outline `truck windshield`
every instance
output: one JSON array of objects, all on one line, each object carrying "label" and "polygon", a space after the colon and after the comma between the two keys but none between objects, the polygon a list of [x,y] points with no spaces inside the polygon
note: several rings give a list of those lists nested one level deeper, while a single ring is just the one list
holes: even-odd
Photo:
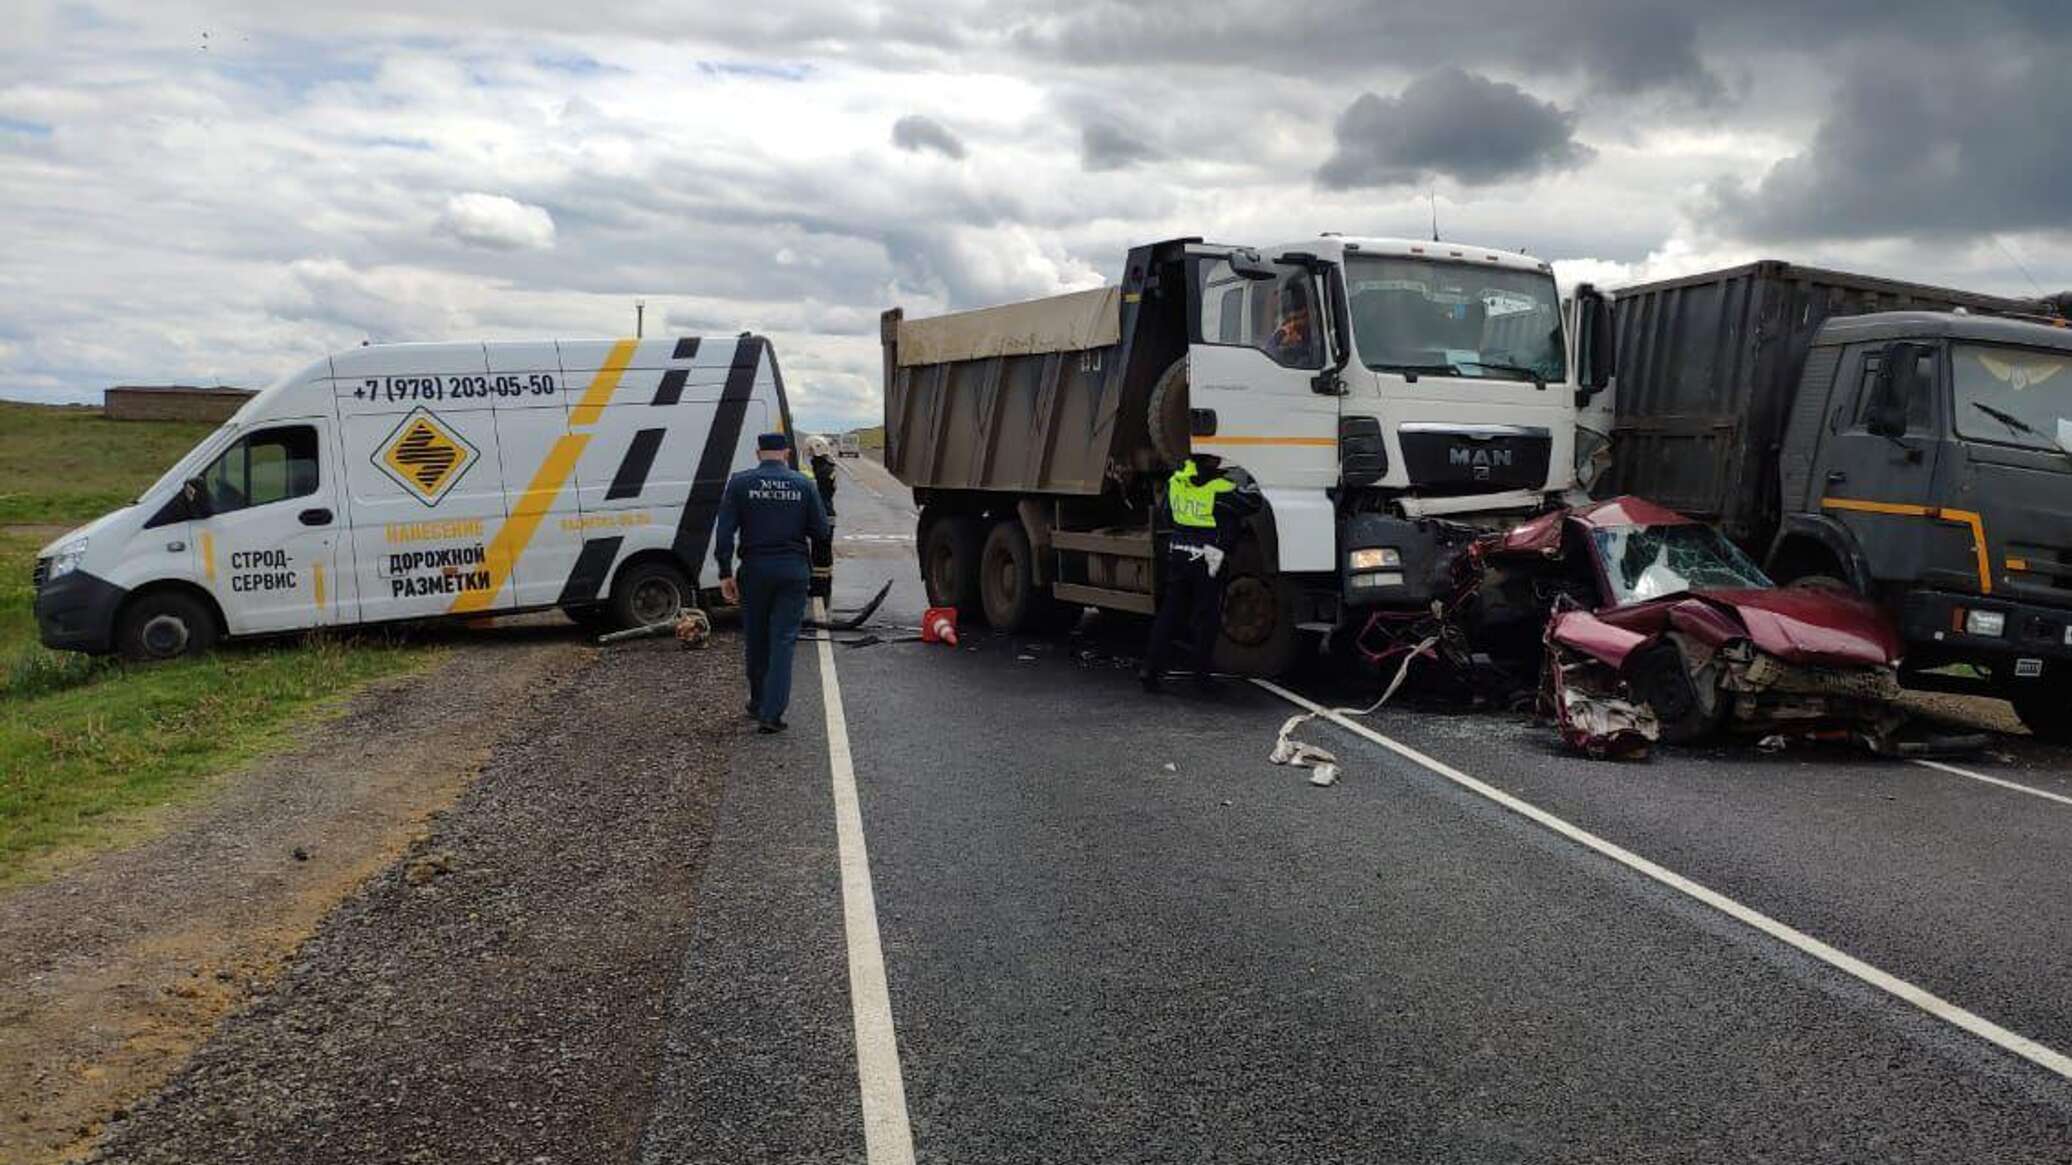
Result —
[{"label": "truck windshield", "polygon": [[1348,301],[1355,339],[1363,363],[1372,369],[1480,379],[1563,381],[1566,374],[1559,296],[1552,276],[1543,272],[1396,257],[1350,255],[1346,269]]},{"label": "truck windshield", "polygon": [[1952,348],[1957,430],[1966,438],[2052,451],[2062,449],[2061,440],[2072,443],[2072,354],[1997,346],[1959,344]]},{"label": "truck windshield", "polygon": [[1591,534],[1616,604],[1635,602],[1701,588],[1766,588],[1773,585],[1758,567],[1714,529],[1696,524],[1643,527],[1599,528]]}]

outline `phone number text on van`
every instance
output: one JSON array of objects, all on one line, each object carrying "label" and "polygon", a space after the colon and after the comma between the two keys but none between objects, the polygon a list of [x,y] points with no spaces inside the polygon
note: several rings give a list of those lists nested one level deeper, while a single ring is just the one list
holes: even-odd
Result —
[{"label": "phone number text on van", "polygon": [[353,392],[354,399],[384,402],[442,401],[552,396],[559,388],[552,374],[533,373],[521,375],[432,375],[365,378]]}]

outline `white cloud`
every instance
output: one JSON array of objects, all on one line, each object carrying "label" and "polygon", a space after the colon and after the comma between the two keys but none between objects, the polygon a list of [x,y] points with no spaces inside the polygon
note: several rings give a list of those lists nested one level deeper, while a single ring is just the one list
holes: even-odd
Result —
[{"label": "white cloud", "polygon": [[465,243],[494,250],[545,249],[553,247],[556,233],[553,218],[545,208],[523,203],[509,197],[479,192],[468,192],[449,197],[439,221],[439,228]]}]

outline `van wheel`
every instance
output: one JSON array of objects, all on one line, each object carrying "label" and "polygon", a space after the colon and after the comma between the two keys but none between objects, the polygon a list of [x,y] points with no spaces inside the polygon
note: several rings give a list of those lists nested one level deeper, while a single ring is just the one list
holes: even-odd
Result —
[{"label": "van wheel", "polygon": [[639,562],[623,569],[613,586],[609,606],[611,620],[622,630],[674,621],[692,601],[690,585],[683,572],[670,563],[658,561]]},{"label": "van wheel", "polygon": [[200,600],[178,591],[160,591],[145,595],[131,602],[122,612],[117,631],[117,648],[121,655],[133,661],[160,661],[200,655],[212,647],[218,637],[214,616]]},{"label": "van wheel", "polygon": [[979,560],[979,591],[986,618],[995,629],[1011,632],[1049,632],[1066,625],[1065,616],[1068,611],[1076,617],[1080,610],[1057,603],[1035,579],[1035,556],[1024,526],[1018,520],[1008,519],[995,523],[986,538]]},{"label": "van wheel", "polygon": [[1222,623],[1215,654],[1217,670],[1272,678],[1288,673],[1295,664],[1301,644],[1298,623],[1299,592],[1294,583],[1279,574],[1266,571],[1264,557],[1256,541],[1248,538],[1231,554],[1222,569],[1229,572],[1222,596]]},{"label": "van wheel", "polygon": [[953,607],[965,618],[983,617],[984,606],[980,593],[980,562],[983,531],[978,519],[964,515],[944,515],[926,523],[921,553],[923,578],[930,605],[938,607]]}]

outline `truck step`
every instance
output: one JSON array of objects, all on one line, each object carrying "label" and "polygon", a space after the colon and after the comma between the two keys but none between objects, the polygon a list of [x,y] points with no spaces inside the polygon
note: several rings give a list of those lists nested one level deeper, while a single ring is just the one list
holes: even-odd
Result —
[{"label": "truck step", "polygon": [[1052,585],[1053,594],[1058,600],[1149,615],[1156,613],[1156,605],[1152,595],[1146,593],[1109,589],[1073,583],[1059,582]]}]

